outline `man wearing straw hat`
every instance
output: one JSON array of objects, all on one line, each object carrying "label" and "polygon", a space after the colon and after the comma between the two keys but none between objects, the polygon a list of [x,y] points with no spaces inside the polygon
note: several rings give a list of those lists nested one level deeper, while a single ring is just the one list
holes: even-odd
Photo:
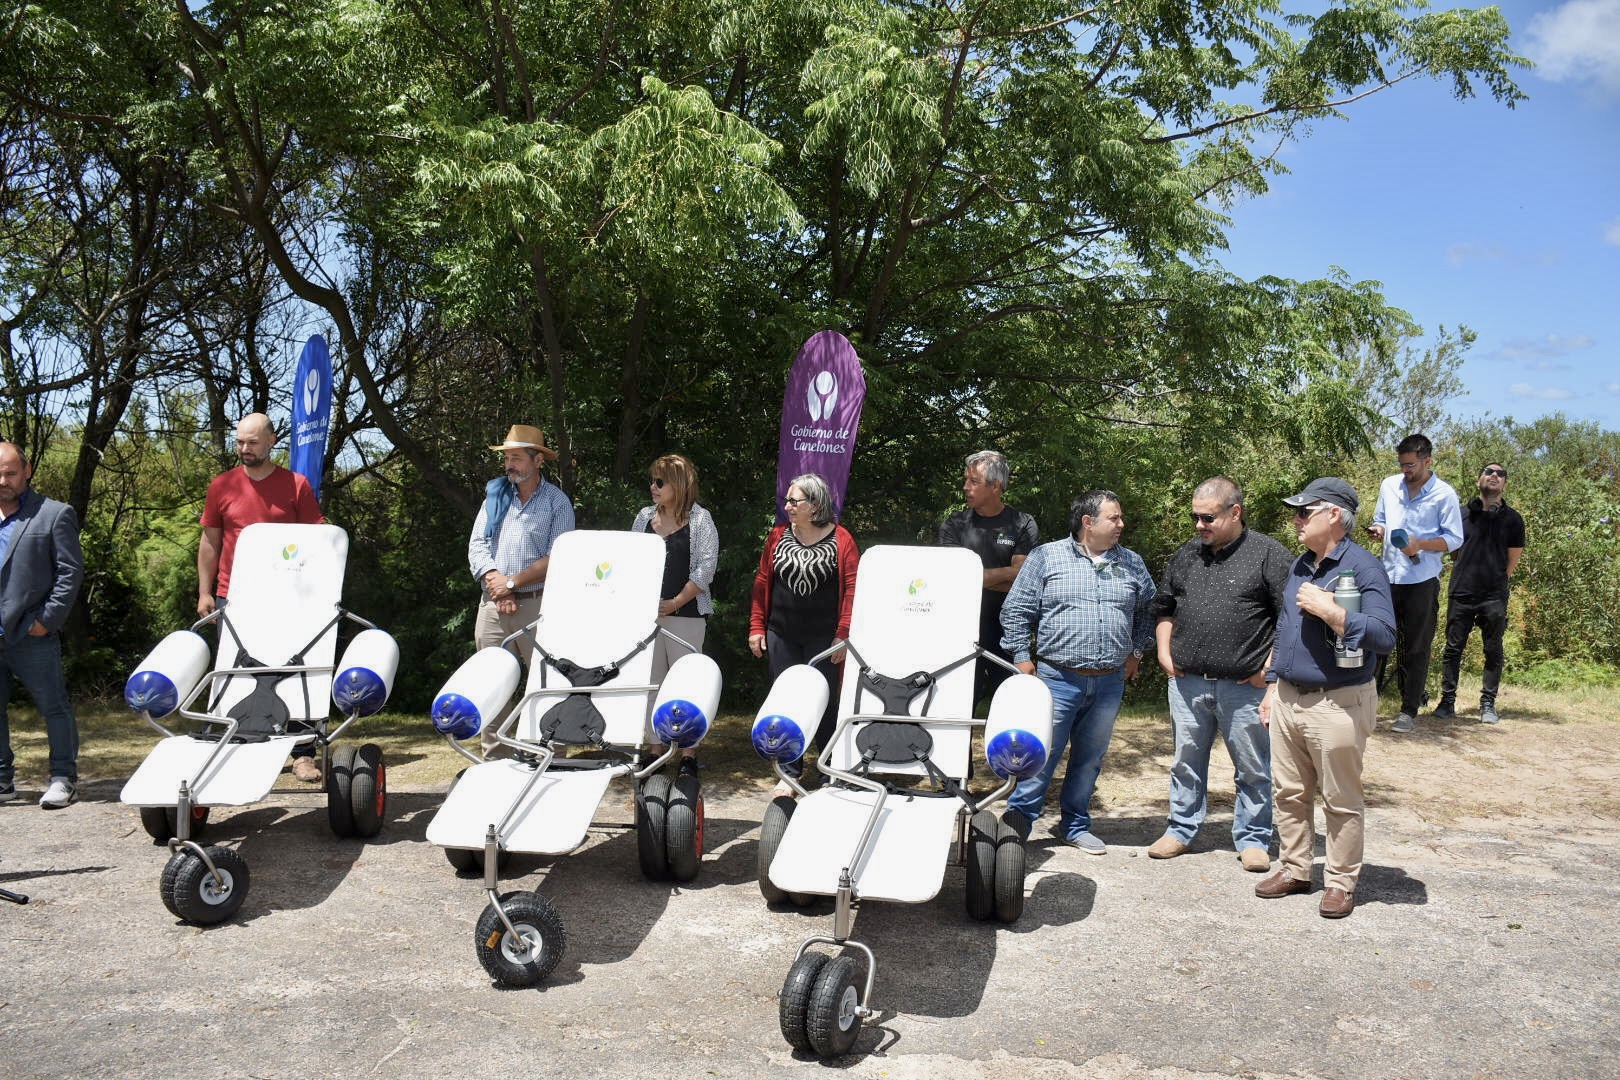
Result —
[{"label": "man wearing straw hat", "polygon": [[[538,619],[551,548],[557,536],[575,528],[575,514],[568,496],[541,476],[541,460],[554,461],[558,454],[544,443],[544,433],[534,426],[513,424],[504,442],[490,448],[503,454],[504,474],[487,483],[484,501],[476,516],[468,546],[469,570],[482,589],[475,622],[475,644],[479,647],[501,644],[504,638]],[[530,660],[532,642],[527,636],[515,644],[525,664]]]}]

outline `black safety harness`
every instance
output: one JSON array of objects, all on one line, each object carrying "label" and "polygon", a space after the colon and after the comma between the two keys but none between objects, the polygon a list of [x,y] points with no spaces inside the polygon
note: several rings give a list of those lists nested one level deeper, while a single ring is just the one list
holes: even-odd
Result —
[{"label": "black safety harness", "polygon": [[[972,806],[974,802],[962,785],[942,771],[932,760],[933,739],[927,729],[917,723],[883,720],[865,723],[856,737],[856,747],[862,756],[849,772],[868,777],[873,764],[920,764],[945,795],[961,799]],[[851,644],[848,648],[859,668],[853,712],[860,714],[863,693],[875,696],[881,704],[881,712],[887,716],[907,716],[919,696],[923,696],[924,712],[931,704],[939,677],[978,657],[978,649],[933,671],[918,671],[903,677],[888,676],[873,670]],[[927,794],[908,789],[907,794]]]},{"label": "black safety harness", "polygon": [[[623,666],[635,657],[655,639],[659,631],[656,624],[652,631],[619,659],[600,666],[584,667],[568,659],[554,655],[535,642],[535,651],[571,684],[567,688],[556,688],[567,695],[550,707],[539,719],[538,733],[542,741],[591,746],[603,750],[608,748],[604,740],[606,721],[595,704],[590,690],[609,681],[618,675]],[[546,670],[542,667],[541,688],[546,689]]]},{"label": "black safety harness", "polygon": [[[310,698],[308,672],[265,671],[250,675],[255,683],[249,694],[233,705],[226,715],[238,723],[233,739],[243,742],[263,742],[272,736],[289,734],[293,721],[286,703],[277,692],[280,682],[295,676],[299,678],[304,700],[304,716],[309,717],[313,712]],[[220,623],[236,644],[237,652],[233,667],[243,672],[270,667],[250,653],[235,630],[226,611],[220,612]],[[336,615],[280,667],[296,667],[304,665],[306,656],[346,615],[340,607]],[[232,680],[240,676],[235,674],[221,681],[208,710],[211,715],[217,708]],[[311,726],[305,721],[298,721],[306,730]]]}]

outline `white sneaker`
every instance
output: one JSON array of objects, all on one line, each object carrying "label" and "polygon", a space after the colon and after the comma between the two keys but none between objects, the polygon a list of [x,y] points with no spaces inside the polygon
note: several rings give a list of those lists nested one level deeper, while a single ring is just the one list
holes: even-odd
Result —
[{"label": "white sneaker", "polygon": [[39,805],[46,809],[59,809],[68,806],[75,798],[76,790],[74,782],[64,777],[52,777],[49,786],[39,800]]}]

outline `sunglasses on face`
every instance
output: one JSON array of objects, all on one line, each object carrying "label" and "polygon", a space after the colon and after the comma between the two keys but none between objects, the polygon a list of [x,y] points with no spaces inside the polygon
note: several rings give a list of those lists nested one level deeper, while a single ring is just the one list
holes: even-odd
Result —
[{"label": "sunglasses on face", "polygon": [[649,482],[652,488],[656,490],[661,490],[667,485],[667,479],[660,477],[652,477]]},{"label": "sunglasses on face", "polygon": [[1300,507],[1295,509],[1293,517],[1297,520],[1304,520],[1310,518],[1320,511],[1327,509],[1329,507],[1322,505],[1314,505],[1316,506]]},{"label": "sunglasses on face", "polygon": [[800,505],[809,503],[810,499],[802,498],[785,497],[783,501],[785,506],[790,507],[794,507]]},{"label": "sunglasses on face", "polygon": [[1191,512],[1189,516],[1193,524],[1211,525],[1221,516],[1218,514],[1211,514]]},{"label": "sunglasses on face", "polygon": [[1508,476],[1506,470],[1493,467],[1488,467],[1482,470],[1482,475],[1487,475],[1500,477],[1505,479]]}]

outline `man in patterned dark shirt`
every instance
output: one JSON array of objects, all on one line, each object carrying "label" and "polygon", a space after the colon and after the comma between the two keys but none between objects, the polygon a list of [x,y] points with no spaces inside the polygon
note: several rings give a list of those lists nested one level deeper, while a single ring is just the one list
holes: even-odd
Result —
[{"label": "man in patterned dark shirt", "polygon": [[1175,744],[1170,780],[1170,814],[1166,833],[1148,848],[1150,858],[1169,859],[1187,851],[1207,813],[1209,756],[1218,730],[1234,766],[1236,792],[1232,838],[1244,869],[1257,873],[1269,869],[1273,827],[1269,734],[1259,720],[1258,708],[1265,691],[1265,669],[1292,557],[1280,542],[1245,528],[1242,488],[1222,475],[1199,484],[1192,497],[1191,520],[1198,535],[1171,555],[1152,606],[1159,664],[1169,677],[1168,694]]}]

